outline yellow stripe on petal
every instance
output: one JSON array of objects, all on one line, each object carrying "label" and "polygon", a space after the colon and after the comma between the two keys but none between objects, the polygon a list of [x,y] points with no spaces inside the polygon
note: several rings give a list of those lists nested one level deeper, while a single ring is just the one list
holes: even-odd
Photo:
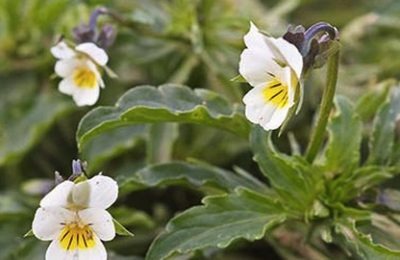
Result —
[{"label": "yellow stripe on petal", "polygon": [[75,249],[83,250],[93,248],[96,244],[93,236],[93,232],[89,225],[81,226],[77,224],[73,223],[65,226],[61,232],[59,238],[59,242],[62,249],[67,250],[77,250]]},{"label": "yellow stripe on petal", "polygon": [[276,78],[273,78],[272,80],[268,82],[265,88],[262,93],[264,98],[265,102],[271,103],[277,107],[282,108],[288,105],[288,87]]},{"label": "yellow stripe on petal", "polygon": [[93,88],[97,86],[97,81],[96,76],[94,72],[88,68],[84,67],[82,67],[76,69],[73,74],[73,80],[76,86],[80,87],[81,88]]}]

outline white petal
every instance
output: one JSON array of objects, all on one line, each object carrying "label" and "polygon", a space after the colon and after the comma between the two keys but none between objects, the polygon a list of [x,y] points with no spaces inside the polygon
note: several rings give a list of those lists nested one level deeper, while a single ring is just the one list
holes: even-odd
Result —
[{"label": "white petal", "polygon": [[75,102],[78,106],[94,105],[97,101],[99,98],[100,90],[98,85],[92,88],[85,88],[75,87],[75,89],[72,95]]},{"label": "white petal", "polygon": [[52,47],[50,51],[55,58],[62,59],[67,59],[71,58],[75,56],[75,52],[70,48],[69,48],[65,42],[61,41],[56,46]]},{"label": "white petal", "polygon": [[76,185],[72,182],[67,180],[63,182],[58,185],[43,198],[40,202],[40,206],[43,207],[52,207],[54,206],[65,207],[69,204],[70,198],[70,194],[74,185]]},{"label": "white petal", "polygon": [[81,62],[75,58],[72,58],[68,59],[63,59],[56,62],[55,69],[56,74],[61,77],[67,77],[73,74],[74,70],[79,66]]},{"label": "white petal", "polygon": [[266,130],[272,130],[276,129],[280,127],[287,116],[289,108],[289,106],[286,106],[282,108],[278,108],[271,106],[266,106],[264,109],[263,114],[267,116],[261,120],[259,124]]},{"label": "white petal", "polygon": [[77,184],[73,191],[73,199],[76,204],[81,205],[86,207],[106,209],[112,205],[116,200],[118,196],[118,186],[116,182],[112,178],[105,176],[101,175],[97,175],[92,178],[88,181]]},{"label": "white petal", "polygon": [[[273,58],[266,55],[261,50],[248,48],[243,51],[240,58],[239,67],[239,73],[245,78],[247,82],[254,87],[260,84],[268,81],[278,74],[281,69],[281,67],[277,64]],[[266,44],[264,50],[267,48]]]},{"label": "white petal", "polygon": [[60,92],[64,94],[71,95],[73,94],[76,88],[75,84],[74,84],[72,76],[64,79],[60,82],[58,88]]},{"label": "white petal", "polygon": [[286,39],[280,38],[276,39],[271,37],[266,37],[268,42],[273,43],[268,45],[273,46],[274,46],[279,50],[279,54],[276,53],[276,55],[279,59],[283,59],[287,65],[291,67],[294,71],[296,75],[298,80],[300,80],[303,67],[303,60],[302,56],[296,47],[292,44],[285,40]]},{"label": "white petal", "polygon": [[75,49],[80,52],[82,52],[86,54],[92,58],[98,65],[103,66],[108,62],[108,56],[104,50],[98,47],[93,43],[89,42],[85,43],[83,43],[77,46],[76,47]]},{"label": "white petal", "polygon": [[277,75],[278,78],[287,86],[288,86],[288,97],[289,107],[291,107],[294,103],[294,98],[296,89],[298,82],[297,77],[294,73],[292,69],[290,67],[286,66],[281,69]]},{"label": "white petal", "polygon": [[81,250],[77,249],[78,250],[64,250],[60,245],[58,240],[52,241],[49,247],[46,252],[46,260],[107,260],[107,253],[101,241],[94,235],[95,245],[93,248]]},{"label": "white petal", "polygon": [[289,92],[288,105],[282,108],[276,106],[265,101],[262,93],[265,88],[266,87],[261,85],[252,89],[244,96],[243,101],[245,104],[245,114],[247,119],[251,122],[256,124],[260,124],[265,130],[272,130],[278,128],[282,124],[286,117],[289,109],[293,103],[293,93],[291,96]]},{"label": "white petal", "polygon": [[48,241],[46,240],[51,240],[56,239],[62,229],[66,223],[73,221],[74,216],[73,212],[70,211],[61,207],[41,207],[36,211],[32,225],[32,230],[34,234],[38,239]]},{"label": "white petal", "polygon": [[104,241],[109,241],[115,238],[115,229],[112,217],[106,210],[97,208],[89,208],[78,212],[79,216],[84,223],[90,225],[93,230],[100,239]]},{"label": "white petal", "polygon": [[97,67],[92,61],[88,60],[87,59],[86,66],[92,71],[93,71],[96,77],[98,83],[101,88],[103,88],[105,87],[104,82],[101,76],[101,74],[98,69]]},{"label": "white petal", "polygon": [[258,124],[262,115],[263,110],[266,104],[265,100],[263,97],[263,93],[262,93],[265,88],[265,84],[263,84],[252,89],[244,96],[243,101],[246,105],[245,110],[245,114],[249,121],[253,123]]},{"label": "white petal", "polygon": [[79,257],[76,259],[81,260],[106,260],[107,258],[107,253],[105,248],[103,244],[96,235],[94,238],[96,245],[92,248],[84,250],[79,250],[78,253]]},{"label": "white petal", "polygon": [[67,251],[61,248],[61,247],[57,238],[51,242],[46,252],[46,256],[45,259],[48,260],[73,260],[73,251]]},{"label": "white petal", "polygon": [[248,33],[244,36],[244,41],[247,48],[255,50],[259,50],[266,56],[270,57],[274,57],[273,53],[271,51],[268,47],[265,40],[266,36],[264,34],[260,33],[258,28],[251,22],[250,25],[250,29]]}]

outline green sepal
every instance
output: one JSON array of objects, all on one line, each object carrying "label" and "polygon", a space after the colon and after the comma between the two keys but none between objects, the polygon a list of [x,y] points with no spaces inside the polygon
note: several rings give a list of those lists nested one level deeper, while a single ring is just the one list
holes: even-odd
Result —
[{"label": "green sepal", "polygon": [[116,234],[120,235],[121,236],[129,236],[131,237],[135,235],[132,233],[116,220],[114,218],[113,221],[115,229]]},{"label": "green sepal", "polygon": [[31,229],[26,233],[25,233],[23,237],[25,238],[29,237],[34,236],[33,230]]}]

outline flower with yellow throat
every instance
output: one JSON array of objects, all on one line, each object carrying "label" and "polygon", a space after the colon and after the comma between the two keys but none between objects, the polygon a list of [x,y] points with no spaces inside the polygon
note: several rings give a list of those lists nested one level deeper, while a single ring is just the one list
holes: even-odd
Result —
[{"label": "flower with yellow throat", "polygon": [[108,57],[105,51],[91,42],[82,43],[76,46],[75,49],[70,48],[63,40],[55,46],[51,48],[51,52],[58,60],[55,66],[55,71],[57,75],[63,78],[58,87],[59,91],[65,94],[70,95],[78,106],[92,105],[96,103],[99,97],[100,87],[104,89],[104,85],[99,68],[104,67],[108,61]]},{"label": "flower with yellow throat", "polygon": [[46,253],[46,260],[107,260],[107,253],[104,246],[101,241],[111,241],[115,236],[116,232],[112,217],[106,210],[109,207],[115,202],[118,196],[118,185],[112,178],[101,175],[97,175],[90,179],[76,183],[68,180],[64,181],[58,185],[43,198],[40,203],[40,208],[36,211],[32,225],[32,231],[35,236],[41,240],[48,241],[52,241]]},{"label": "flower with yellow throat", "polygon": [[[266,130],[271,130],[279,128],[287,117],[289,110],[295,103],[295,97],[296,89],[301,87],[300,80],[303,67],[303,58],[296,46],[281,38],[277,38],[269,37],[261,33],[255,25],[251,23],[250,31],[244,36],[244,41],[247,48],[242,52],[239,65],[239,72],[253,88],[244,96],[243,101],[245,105],[245,114],[250,122],[261,125]],[[300,88],[300,93],[303,94]]]}]

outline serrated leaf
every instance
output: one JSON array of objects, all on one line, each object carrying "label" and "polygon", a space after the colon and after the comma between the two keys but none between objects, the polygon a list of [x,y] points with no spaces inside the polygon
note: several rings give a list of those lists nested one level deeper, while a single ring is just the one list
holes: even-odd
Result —
[{"label": "serrated leaf", "polygon": [[84,160],[89,162],[89,172],[91,172],[95,169],[99,169],[104,163],[113,158],[119,155],[127,150],[132,148],[141,140],[145,140],[148,130],[148,126],[144,125],[136,125],[132,126],[127,126],[113,129],[109,131],[99,135],[90,140],[83,148],[81,153]]},{"label": "serrated leaf", "polygon": [[234,240],[242,238],[252,241],[263,238],[268,230],[285,221],[286,217],[281,206],[270,198],[256,192],[245,189],[241,189],[232,194],[227,194],[220,196],[208,197],[203,200],[204,205],[191,208],[180,214],[171,220],[166,228],[166,232],[162,234],[154,240],[146,256],[146,260],[162,260],[176,253],[182,254],[209,247],[215,247],[224,248],[230,245]]},{"label": "serrated leaf", "polygon": [[113,219],[114,227],[115,225],[115,230],[116,234],[117,234],[121,236],[133,236],[135,235],[128,230],[121,224],[117,221],[118,220]]},{"label": "serrated leaf", "polygon": [[362,136],[362,124],[360,118],[357,113],[355,113],[353,104],[346,98],[342,96],[338,96],[335,101],[336,105],[336,114],[330,121],[328,126],[329,136],[329,140],[326,148],[324,162],[327,171],[335,173],[340,173],[344,171],[351,171],[358,166],[360,159],[360,148]]},{"label": "serrated leaf", "polygon": [[237,174],[212,166],[204,164],[197,164],[181,162],[172,162],[161,164],[148,166],[140,170],[131,172],[118,177],[118,181],[121,192],[126,192],[151,187],[181,184],[193,186],[197,188],[206,187],[212,187],[224,191],[232,191],[239,186],[246,187],[255,190],[266,191],[266,186],[254,178],[245,177],[242,175]]},{"label": "serrated leaf", "polygon": [[49,127],[59,118],[66,115],[70,111],[72,111],[72,104],[63,99],[58,96],[44,95],[40,95],[35,100],[31,107],[23,112],[24,113],[11,120],[4,118],[8,121],[0,121],[0,165],[15,162],[22,158],[22,155],[35,145],[46,132]]},{"label": "serrated leaf", "polygon": [[216,93],[203,89],[192,90],[184,86],[170,84],[158,87],[144,86],[135,87],[124,94],[117,103],[115,107],[99,107],[93,110],[83,117],[79,125],[77,132],[77,140],[80,151],[86,143],[95,136],[115,128],[123,126],[141,123],[173,122],[190,123],[196,123],[216,127],[244,137],[248,136],[250,125],[243,115],[236,106],[232,109],[230,104]]},{"label": "serrated leaf", "polygon": [[289,157],[276,151],[272,143],[270,132],[266,132],[260,126],[255,126],[251,134],[250,140],[252,149],[254,154],[254,159],[258,164],[261,171],[268,179],[270,183],[288,205],[288,208],[292,209],[298,213],[303,214],[305,209],[311,205],[319,188],[318,177],[312,169],[310,165],[299,157]]},{"label": "serrated leaf", "polygon": [[339,235],[346,239],[339,238],[339,243],[352,252],[357,259],[370,260],[375,260],[380,259],[391,260],[400,259],[400,251],[392,250],[382,245],[373,242],[371,236],[362,233],[357,230],[354,223],[341,223],[336,225],[335,230]]},{"label": "serrated leaf", "polygon": [[389,101],[382,106],[379,110],[377,116],[375,117],[372,135],[370,139],[370,154],[368,160],[369,163],[374,164],[388,164],[390,160],[393,149],[395,137],[395,131],[396,121],[399,117],[400,113],[400,88],[398,87],[392,89],[391,97]]}]

